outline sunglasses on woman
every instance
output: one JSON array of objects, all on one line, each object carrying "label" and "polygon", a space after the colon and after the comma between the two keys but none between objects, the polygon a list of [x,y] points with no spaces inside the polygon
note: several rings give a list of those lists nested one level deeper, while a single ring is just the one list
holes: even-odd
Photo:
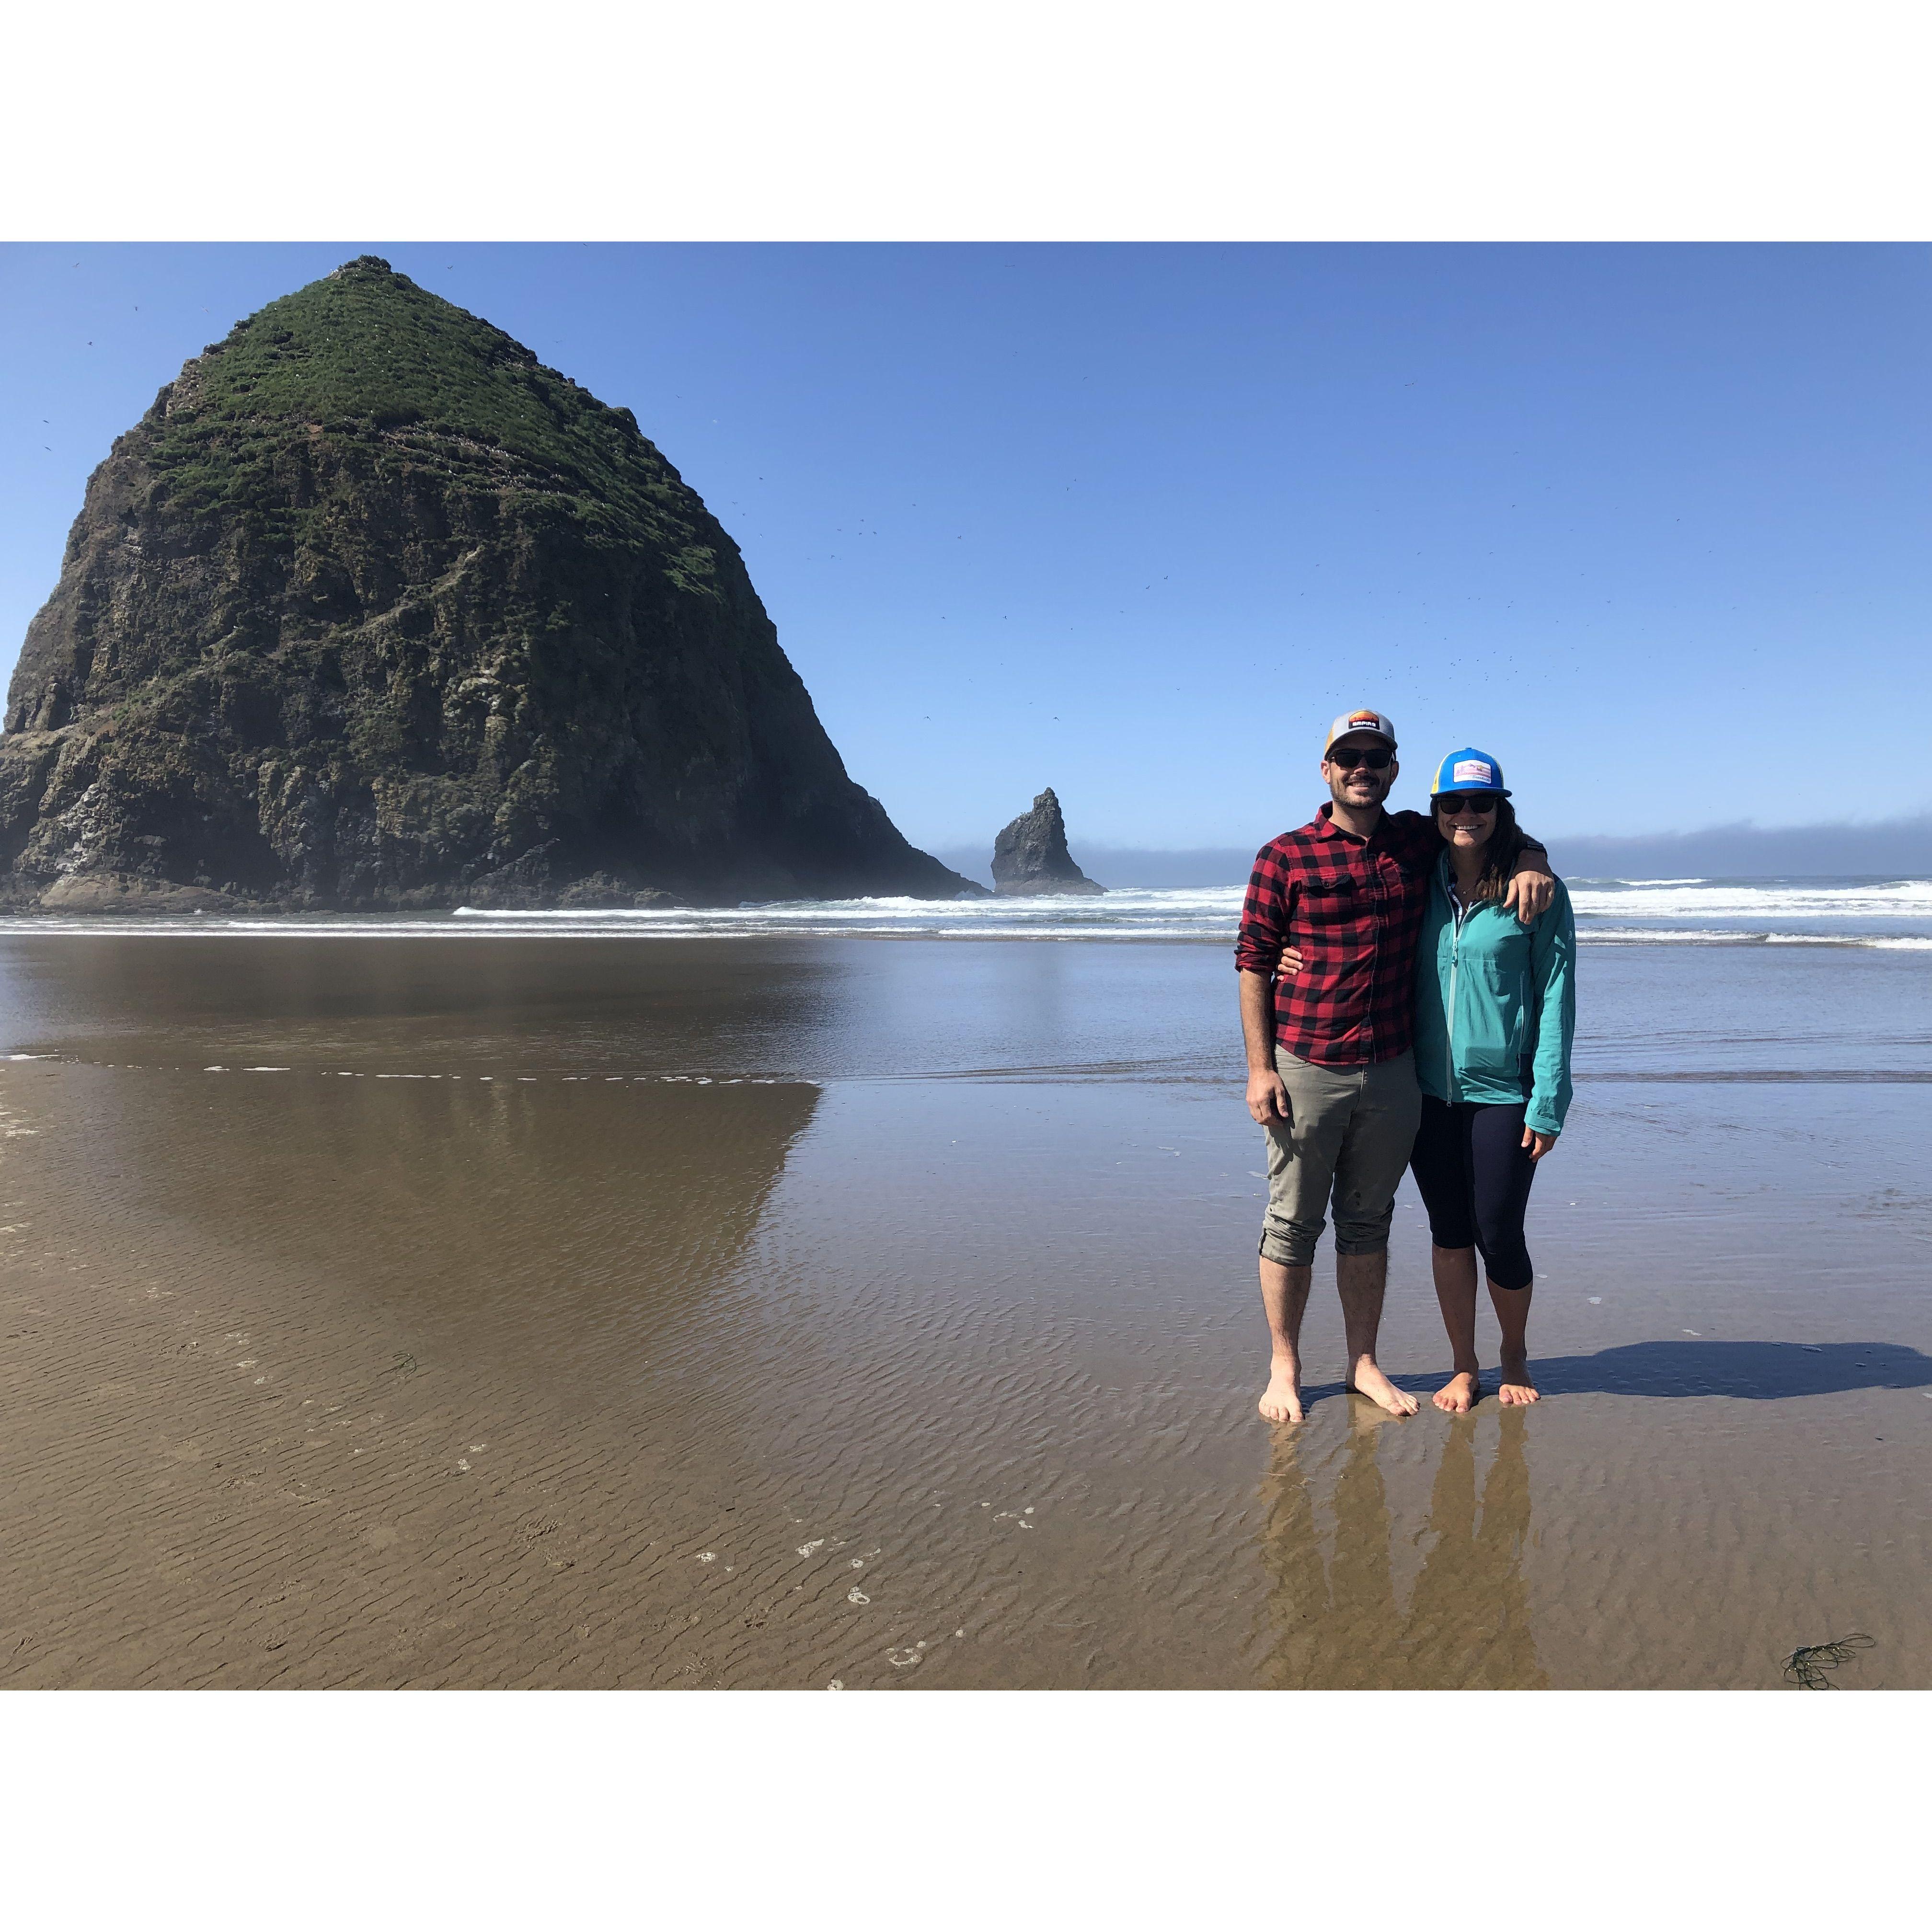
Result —
[{"label": "sunglasses on woman", "polygon": [[1499,794],[1468,792],[1438,795],[1434,801],[1435,808],[1441,815],[1454,817],[1465,813],[1484,816],[1495,811],[1498,802]]},{"label": "sunglasses on woman", "polygon": [[1343,771],[1352,771],[1360,764],[1374,772],[1385,770],[1390,764],[1394,754],[1391,749],[1382,747],[1366,748],[1344,748],[1332,749],[1327,754],[1329,761]]}]

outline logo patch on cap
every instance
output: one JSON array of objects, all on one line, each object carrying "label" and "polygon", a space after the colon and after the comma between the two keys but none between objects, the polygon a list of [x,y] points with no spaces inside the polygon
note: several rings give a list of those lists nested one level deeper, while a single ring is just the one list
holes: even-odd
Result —
[{"label": "logo patch on cap", "polygon": [[1452,782],[1455,785],[1469,784],[1484,786],[1494,786],[1496,781],[1493,766],[1486,761],[1479,760],[1456,760],[1453,765]]},{"label": "logo patch on cap", "polygon": [[1384,722],[1380,715],[1374,712],[1364,710],[1351,712],[1347,721],[1348,730],[1365,729],[1379,731],[1382,730]]}]

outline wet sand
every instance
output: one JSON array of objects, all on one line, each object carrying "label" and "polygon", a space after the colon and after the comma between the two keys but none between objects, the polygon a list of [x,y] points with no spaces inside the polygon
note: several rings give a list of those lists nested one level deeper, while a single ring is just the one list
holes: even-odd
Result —
[{"label": "wet sand", "polygon": [[[938,942],[10,939],[0,942],[5,1050],[49,1057],[0,1064],[1,1681],[10,1684],[923,1687],[1771,1686],[1793,1646],[1863,1630],[1875,1645],[1837,1675],[1848,1688],[1932,1682],[1932,1335],[1920,980],[1880,954],[1864,988],[1898,1037],[1894,1078],[1821,1078],[1850,1049],[1810,1040],[1761,966],[1590,955],[1579,1102],[1532,1207],[1540,1406],[1394,1423],[1340,1389],[1340,1334],[1324,1252],[1308,1325],[1315,1408],[1302,1430],[1270,1431],[1253,1414],[1266,1354],[1252,1274],[1262,1162],[1240,1100],[1228,964],[1219,947]],[[1433,1388],[1443,1360],[1419,1209],[1407,1190],[1398,1210],[1383,1359],[1406,1386]],[[1667,1004],[1696,1081],[1670,1080],[1616,1043]]]}]

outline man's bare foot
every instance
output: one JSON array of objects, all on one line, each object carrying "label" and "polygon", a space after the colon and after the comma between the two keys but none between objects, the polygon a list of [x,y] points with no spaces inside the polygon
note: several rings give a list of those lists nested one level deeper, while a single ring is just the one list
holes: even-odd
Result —
[{"label": "man's bare foot", "polygon": [[1416,1413],[1420,1406],[1415,1398],[1396,1388],[1372,1360],[1364,1358],[1355,1364],[1346,1385],[1352,1391],[1364,1395],[1392,1415],[1402,1418]]},{"label": "man's bare foot", "polygon": [[1540,1401],[1540,1394],[1534,1385],[1526,1356],[1504,1356],[1502,1360],[1501,1380],[1497,1400],[1502,1406],[1527,1406]]},{"label": "man's bare foot", "polygon": [[1304,1418],[1298,1365],[1276,1360],[1274,1364],[1270,1382],[1258,1406],[1261,1415],[1271,1423],[1301,1422]]},{"label": "man's bare foot", "polygon": [[1270,1380],[1258,1404],[1259,1414],[1270,1423],[1300,1422],[1304,1419],[1298,1366],[1276,1360],[1274,1364]]},{"label": "man's bare foot", "polygon": [[1435,1406],[1450,1414],[1467,1414],[1480,1396],[1480,1387],[1476,1371],[1457,1371],[1432,1398]]}]

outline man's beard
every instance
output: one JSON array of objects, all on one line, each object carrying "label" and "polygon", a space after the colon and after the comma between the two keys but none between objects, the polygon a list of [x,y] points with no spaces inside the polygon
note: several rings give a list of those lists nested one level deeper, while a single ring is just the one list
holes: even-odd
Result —
[{"label": "man's beard", "polygon": [[1331,784],[1331,799],[1335,803],[1353,810],[1368,810],[1381,805],[1386,796],[1389,788],[1385,786],[1375,790],[1370,796],[1360,800],[1349,796],[1341,785]]}]

